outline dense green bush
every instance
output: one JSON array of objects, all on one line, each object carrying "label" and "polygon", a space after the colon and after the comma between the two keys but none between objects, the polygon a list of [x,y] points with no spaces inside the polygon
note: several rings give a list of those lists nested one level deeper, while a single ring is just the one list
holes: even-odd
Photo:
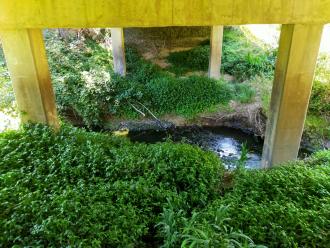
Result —
[{"label": "dense green bush", "polygon": [[[243,81],[260,74],[270,76],[272,76],[274,70],[276,55],[276,51],[263,48],[247,39],[244,34],[240,29],[231,27],[226,27],[224,31],[222,65],[224,72],[234,76],[238,80]],[[185,51],[171,53],[168,57],[168,60],[173,66],[169,69],[179,75],[188,71],[201,70],[206,71],[208,68],[210,49],[209,44],[202,44],[201,46]]]},{"label": "dense green bush", "polygon": [[195,76],[177,79],[172,77],[165,77],[151,80],[146,86],[147,92],[151,99],[150,106],[154,106],[153,109],[156,109],[157,113],[165,114],[166,113],[175,113],[186,116],[192,116],[207,110],[207,108],[218,104],[225,104],[234,98],[234,88],[229,84],[223,81],[218,81]]},{"label": "dense green bush", "polygon": [[32,127],[19,132],[9,132],[0,134],[0,212],[0,243],[4,246],[18,245],[22,246],[125,247],[142,247],[146,241],[158,241],[153,235],[157,217],[168,200],[175,202],[179,208],[189,211],[203,207],[218,194],[223,173],[223,167],[215,155],[188,145],[167,143],[151,145],[133,144],[125,139],[102,134],[90,133],[75,129],[64,128],[57,135],[45,127]]}]

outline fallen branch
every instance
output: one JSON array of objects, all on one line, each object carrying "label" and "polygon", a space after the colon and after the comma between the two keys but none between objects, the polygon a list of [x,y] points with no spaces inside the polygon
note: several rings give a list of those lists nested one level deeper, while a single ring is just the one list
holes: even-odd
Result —
[{"label": "fallen branch", "polygon": [[144,112],[143,112],[137,108],[131,103],[129,103],[132,107],[132,108],[142,115],[144,118],[146,116]]},{"label": "fallen branch", "polygon": [[162,123],[149,109],[144,105],[140,102],[137,101],[137,103],[138,103],[147,110],[149,114],[153,117],[161,128],[165,128]]}]

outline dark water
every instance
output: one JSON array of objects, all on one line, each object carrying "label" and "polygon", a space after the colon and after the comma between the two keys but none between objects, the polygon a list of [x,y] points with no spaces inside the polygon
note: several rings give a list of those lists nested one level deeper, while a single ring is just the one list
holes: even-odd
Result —
[{"label": "dark water", "polygon": [[166,139],[170,139],[176,142],[182,142],[197,145],[203,149],[215,152],[222,160],[227,168],[228,169],[235,168],[242,153],[242,145],[245,144],[248,150],[247,157],[245,164],[246,168],[261,168],[261,163],[262,141],[258,138],[235,129],[227,128],[187,127],[184,128],[178,128],[168,131],[153,131],[130,132],[128,137],[134,142],[138,142],[153,143],[165,141]]}]

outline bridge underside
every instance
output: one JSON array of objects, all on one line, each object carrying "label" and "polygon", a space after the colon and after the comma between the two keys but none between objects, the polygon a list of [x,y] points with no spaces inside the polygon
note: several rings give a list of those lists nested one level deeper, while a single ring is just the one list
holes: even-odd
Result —
[{"label": "bridge underside", "polygon": [[0,28],[81,28],[104,27],[148,27],[171,26],[202,26],[225,25],[256,24],[291,24],[298,23],[313,24],[320,23],[322,24],[330,22],[330,0],[324,0],[206,0],[55,0],[0,0]]},{"label": "bridge underside", "polygon": [[[23,123],[27,121],[45,123],[58,128],[58,122],[54,97],[42,35],[42,29],[47,28],[140,27],[183,26],[212,26],[212,44],[209,75],[216,78],[220,76],[216,73],[221,61],[221,25],[258,24],[283,24],[282,29],[270,109],[263,154],[263,166],[268,167],[297,157],[309,100],[321,37],[323,25],[330,22],[330,0],[220,0],[75,0],[0,0],[0,34],[20,113]],[[122,30],[114,29],[115,37],[116,56],[119,61],[115,66],[121,74],[125,75]]]}]

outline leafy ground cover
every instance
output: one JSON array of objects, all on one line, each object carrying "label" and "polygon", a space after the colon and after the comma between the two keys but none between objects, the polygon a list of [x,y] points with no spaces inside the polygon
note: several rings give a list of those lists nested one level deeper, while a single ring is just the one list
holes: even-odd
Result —
[{"label": "leafy ground cover", "polygon": [[229,174],[224,172],[224,167],[214,154],[186,144],[174,144],[170,142],[149,145],[143,144],[133,144],[124,138],[89,132],[65,126],[57,133],[44,126],[31,126],[19,131],[13,131],[0,134],[0,226],[0,243],[4,246],[57,246],[90,247],[255,247],[260,244],[270,247],[328,247],[330,240],[330,151],[320,152],[307,160],[295,162],[274,169],[247,171],[241,168]]}]

